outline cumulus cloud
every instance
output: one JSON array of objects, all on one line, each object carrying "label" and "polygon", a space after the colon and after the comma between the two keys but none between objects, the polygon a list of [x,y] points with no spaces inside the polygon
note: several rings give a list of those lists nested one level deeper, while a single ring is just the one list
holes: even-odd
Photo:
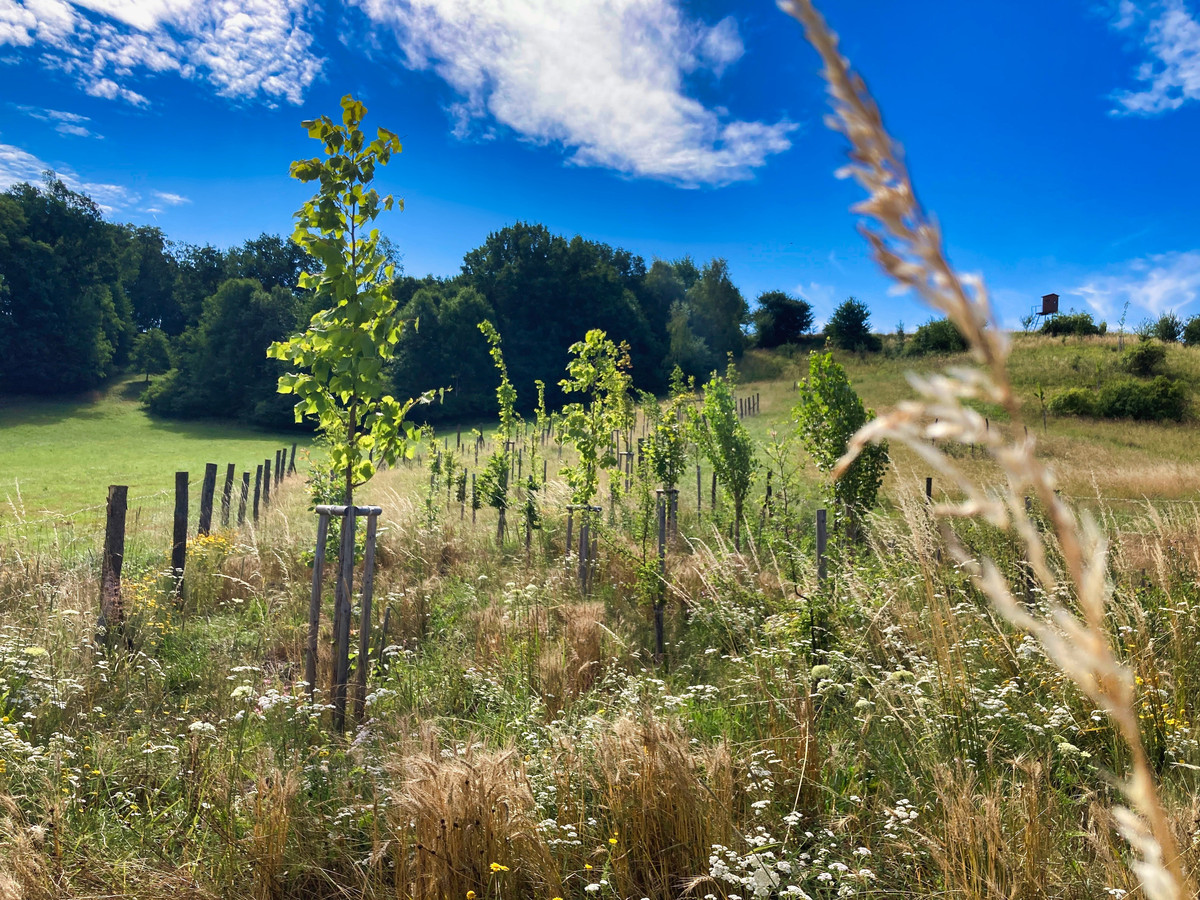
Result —
[{"label": "cumulus cloud", "polygon": [[1139,6],[1129,0],[1119,0],[1111,9],[1111,25],[1113,29],[1132,36],[1146,57],[1136,70],[1136,78],[1142,85],[1140,89],[1120,91],[1113,96],[1118,106],[1112,112],[1121,115],[1154,115],[1179,108],[1189,101],[1200,99],[1200,22],[1186,0],[1158,0]]},{"label": "cumulus cloud", "polygon": [[305,0],[71,0],[0,0],[0,46],[37,47],[44,63],[72,74],[89,95],[145,106],[149,100],[128,84],[133,77],[171,72],[187,79],[203,78],[213,85],[219,95],[236,99],[264,98],[269,104],[281,100],[298,105],[324,64],[314,50],[313,23],[320,10]]},{"label": "cumulus cloud", "polygon": [[793,122],[738,121],[688,95],[687,78],[716,78],[745,52],[735,21],[728,17],[712,27],[687,18],[675,0],[596,0],[584,4],[568,0],[353,0],[376,26],[391,28],[409,68],[435,71],[459,95],[450,110],[460,137],[496,122],[529,141],[564,146],[575,164],[610,168],[629,175],[655,178],[687,186],[720,185],[749,178],[771,156],[789,149]]},{"label": "cumulus cloud", "polygon": [[[108,215],[134,206],[140,199],[140,195],[126,186],[86,180],[69,167],[60,167],[55,173],[69,189],[88,195]],[[45,171],[55,168],[39,158],[16,146],[0,143],[0,190],[5,190],[17,183],[26,182],[41,185]]]},{"label": "cumulus cloud", "polygon": [[1109,316],[1119,313],[1127,300],[1131,307],[1158,316],[1167,311],[1176,311],[1196,300],[1200,293],[1200,250],[1188,250],[1154,255],[1129,261],[1111,270],[1092,277],[1068,293],[1082,296],[1097,313]]}]

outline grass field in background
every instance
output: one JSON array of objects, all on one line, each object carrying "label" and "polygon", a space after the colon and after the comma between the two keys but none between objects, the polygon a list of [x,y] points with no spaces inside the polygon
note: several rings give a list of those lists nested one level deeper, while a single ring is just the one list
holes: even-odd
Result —
[{"label": "grass field in background", "polygon": [[[169,507],[175,470],[187,470],[198,481],[207,462],[217,462],[223,479],[225,464],[235,463],[239,473],[273,457],[275,450],[298,440],[303,449],[309,440],[303,433],[264,431],[222,421],[182,422],[152,418],[139,406],[140,379],[123,379],[101,395],[71,400],[0,399],[0,527],[104,505],[107,484],[129,484],[131,498],[146,497]],[[1121,375],[1116,336],[1065,339],[1017,334],[1011,364],[1015,385],[1025,404],[1026,420],[1045,458],[1053,463],[1065,495],[1121,501],[1200,499],[1200,458],[1195,421],[1179,424],[1106,421],[1049,416],[1043,433],[1037,390],[1040,384],[1048,398],[1066,387],[1098,384]],[[790,413],[797,397],[793,385],[807,373],[807,352],[749,351],[741,363],[740,395],[759,393],[762,413],[745,422],[762,447],[773,431],[783,436],[791,432]],[[913,393],[906,376],[970,362],[966,356],[920,358],[837,354],[865,403],[880,414]],[[924,484],[925,465],[906,448],[892,447],[893,466],[884,489],[893,495],[901,487],[915,489]],[[1174,346],[1168,348],[1168,371],[1191,385],[1200,383],[1200,349]],[[983,474],[988,463],[965,448],[960,463],[971,474]],[[455,425],[441,425],[436,431],[454,443]],[[810,464],[801,477],[815,485],[820,475]]]},{"label": "grass field in background", "polygon": [[274,459],[275,451],[298,441],[301,448],[307,447],[310,437],[300,432],[271,432],[222,421],[182,422],[152,418],[137,403],[143,383],[137,378],[117,382],[104,393],[84,398],[47,400],[0,398],[0,528],[105,505],[108,484],[128,484],[131,500],[162,494],[153,505],[171,506],[175,472],[187,470],[197,483],[209,461],[219,465],[218,491],[228,462],[237,465],[237,479],[246,468],[253,474],[255,466]]}]

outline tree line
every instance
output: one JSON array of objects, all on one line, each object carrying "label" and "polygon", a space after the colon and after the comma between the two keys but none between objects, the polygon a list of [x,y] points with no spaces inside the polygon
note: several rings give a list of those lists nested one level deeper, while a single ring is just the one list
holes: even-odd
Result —
[{"label": "tree line", "polygon": [[[144,374],[150,383],[143,399],[153,413],[178,418],[220,417],[276,426],[292,421],[291,401],[275,389],[286,366],[266,356],[267,347],[305,328],[315,311],[312,293],[301,288],[302,275],[316,270],[312,258],[290,240],[266,233],[230,249],[170,241],[160,228],[109,222],[97,204],[48,172],[44,185],[19,184],[0,194],[0,393],[58,395],[94,390],[123,371]],[[814,328],[810,304],[779,290],[761,294],[753,310],[735,283],[726,260],[652,260],[599,242],[553,234],[544,225],[519,222],[493,233],[464,256],[460,273],[450,278],[398,276],[391,287],[400,317],[418,324],[404,334],[388,373],[397,396],[414,396],[431,387],[449,387],[442,404],[423,408],[428,418],[477,416],[492,411],[496,377],[479,322],[489,319],[504,336],[512,380],[528,398],[537,379],[548,385],[547,403],[555,407],[565,400],[556,384],[571,345],[583,331],[598,327],[628,345],[633,383],[642,390],[663,393],[674,368],[701,378],[754,343],[768,347],[795,341]],[[384,241],[383,251],[396,264],[395,251]]]}]

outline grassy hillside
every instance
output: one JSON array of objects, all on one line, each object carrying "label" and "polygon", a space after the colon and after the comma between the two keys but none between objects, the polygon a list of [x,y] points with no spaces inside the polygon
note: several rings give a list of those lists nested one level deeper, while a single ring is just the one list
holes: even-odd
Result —
[{"label": "grassy hillside", "polygon": [[[227,463],[236,463],[238,476],[249,467],[252,483],[254,467],[297,440],[306,447],[309,439],[304,433],[270,433],[226,422],[176,422],[149,417],[137,401],[143,386],[139,378],[119,382],[102,394],[67,400],[0,399],[0,530],[104,506],[107,484],[125,484],[147,509],[169,508],[173,500],[174,472],[188,470],[194,481],[202,478],[206,462],[219,464],[219,478],[223,480]],[[87,514],[72,517],[80,523],[88,518]]]},{"label": "grassy hillside", "polygon": [[[1010,371],[1025,408],[1025,423],[1038,443],[1040,455],[1052,463],[1063,493],[1089,505],[1097,496],[1127,507],[1122,501],[1199,499],[1200,495],[1200,458],[1195,451],[1200,410],[1194,407],[1192,420],[1181,424],[1100,420],[1048,415],[1044,431],[1037,389],[1043,388],[1047,399],[1069,387],[1094,387],[1125,376],[1120,367],[1117,336],[1060,339],[1021,334],[1014,337]],[[882,414],[913,393],[906,377],[911,373],[930,373],[947,366],[969,364],[968,355],[913,358],[836,354],[865,403]],[[807,355],[764,354],[751,351],[742,367],[753,381],[744,390],[762,392],[762,416],[747,423],[760,439],[786,417],[794,401],[793,383],[807,373]],[[1190,387],[1200,386],[1200,349],[1169,345],[1166,370]],[[894,452],[895,469],[887,484],[893,495],[898,488],[924,484],[925,466],[910,453],[899,447]],[[969,473],[983,475],[989,471],[982,458],[975,461],[966,447],[961,461]],[[1007,418],[1000,411],[979,409],[1003,425]],[[1126,349],[1137,339],[1126,337]]]}]

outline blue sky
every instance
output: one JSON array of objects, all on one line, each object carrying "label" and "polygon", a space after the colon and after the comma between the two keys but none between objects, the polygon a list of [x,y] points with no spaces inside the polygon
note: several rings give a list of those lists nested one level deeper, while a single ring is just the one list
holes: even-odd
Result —
[{"label": "blue sky", "polygon": [[[0,0],[0,188],[50,167],[103,204],[113,219],[160,226],[172,239],[227,246],[266,231],[286,234],[307,190],[286,177],[289,161],[317,152],[298,122],[321,113],[335,114],[340,96],[352,91],[369,107],[368,121],[399,132],[405,149],[378,178],[378,187],[405,199],[406,209],[380,220],[411,274],[451,274],[488,233],[520,219],[625,247],[646,257],[725,257],[746,297],[781,288],[809,298],[821,318],[849,294],[868,302],[880,331],[917,324],[930,316],[910,298],[888,294],[847,211],[858,189],[832,174],[845,159],[842,141],[821,124],[826,109],[818,62],[795,24],[768,2],[644,0]],[[875,94],[892,133],[904,144],[918,193],[943,226],[955,264],[985,276],[1004,322],[1014,324],[1049,290],[1115,324],[1128,300],[1131,324],[1171,308],[1186,316],[1200,311],[1200,4],[1195,0],[1061,0],[980,4],[956,0],[827,0],[821,7]]]}]

